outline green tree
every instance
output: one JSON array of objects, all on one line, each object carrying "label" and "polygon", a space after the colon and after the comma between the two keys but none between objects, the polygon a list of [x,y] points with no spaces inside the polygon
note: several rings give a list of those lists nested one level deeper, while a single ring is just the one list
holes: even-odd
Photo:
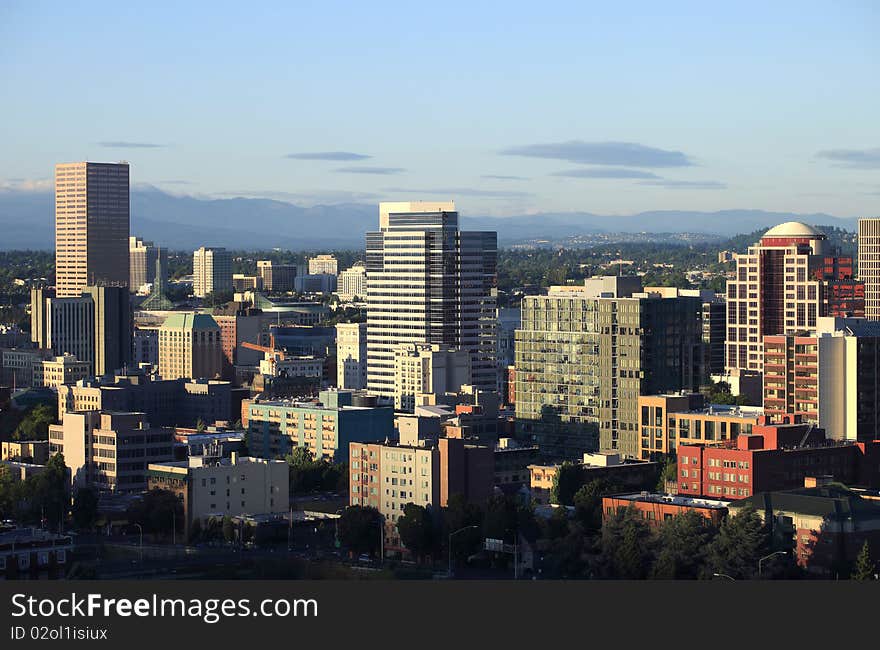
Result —
[{"label": "green tree", "polygon": [[594,479],[581,487],[575,494],[573,499],[576,515],[586,531],[598,531],[602,525],[602,497],[615,491],[615,486],[605,479]]},{"label": "green tree", "polygon": [[142,496],[142,498],[130,505],[127,512],[128,518],[131,523],[138,523],[142,526],[145,533],[166,534],[171,534],[175,532],[183,532],[182,508],[178,496],[172,491],[154,488]]},{"label": "green tree", "polygon": [[876,573],[876,566],[870,555],[869,543],[866,539],[856,559],[855,566],[851,574],[851,579],[861,581],[873,580]]},{"label": "green tree", "polygon": [[9,467],[5,465],[0,465],[0,519],[14,518],[16,514],[17,489],[16,482]]},{"label": "green tree", "polygon": [[420,560],[434,551],[437,541],[437,536],[433,519],[431,512],[426,508],[413,503],[407,503],[404,507],[403,514],[398,518],[397,527],[401,542],[414,556]]},{"label": "green tree", "polygon": [[710,520],[691,510],[678,515],[662,524],[658,537],[658,551],[652,572],[652,577],[664,579],[695,579],[703,575],[707,547],[717,534],[717,530]]},{"label": "green tree", "polygon": [[550,499],[551,503],[563,505],[574,505],[573,501],[575,493],[580,489],[584,482],[584,472],[582,466],[569,461],[565,461],[558,467],[553,479],[550,495]]},{"label": "green tree", "polygon": [[94,489],[87,487],[79,487],[74,496],[72,510],[72,516],[74,525],[81,530],[91,529],[94,525],[97,519],[98,511],[98,497],[97,493]]},{"label": "green tree", "polygon": [[43,440],[48,439],[48,427],[55,422],[56,410],[50,405],[41,403],[30,409],[24,418],[17,427],[12,437],[15,440]]},{"label": "green tree", "polygon": [[760,558],[768,553],[769,539],[766,527],[754,507],[748,506],[735,515],[728,516],[721,524],[718,534],[707,548],[707,561],[704,575],[711,577],[716,573],[728,575],[736,579],[751,579],[757,572],[757,565]]},{"label": "green tree", "polygon": [[[460,562],[478,551],[481,545],[481,529],[483,522],[483,512],[475,505],[469,502],[460,494],[454,494],[449,497],[446,508],[442,509],[444,526],[443,542],[449,544],[448,535],[460,531],[455,536],[452,543],[452,551],[454,559]],[[476,528],[466,528],[472,525]]]},{"label": "green tree", "polygon": [[235,537],[235,528],[234,523],[231,517],[225,514],[222,521],[222,534],[225,541],[230,543],[234,541]]},{"label": "green tree", "polygon": [[677,465],[676,458],[671,455],[666,455],[664,458],[661,470],[657,482],[656,491],[660,493],[665,493],[667,490],[667,483],[675,483],[677,480]]},{"label": "green tree", "polygon": [[199,518],[194,518],[189,531],[189,536],[188,543],[196,543],[201,539],[202,535],[202,529],[201,522]]},{"label": "green tree", "polygon": [[359,506],[355,505],[344,509],[338,522],[338,531],[340,542],[354,554],[368,553],[373,554],[379,549],[380,541],[380,527],[384,525],[382,517],[378,510],[370,506]]},{"label": "green tree", "polygon": [[70,501],[69,474],[65,462],[63,454],[55,453],[49,460],[44,471],[26,482],[26,491],[30,493],[32,511],[38,508],[50,526],[59,526],[66,517],[69,509]]},{"label": "green tree", "polygon": [[617,512],[606,520],[603,525],[601,540],[601,552],[610,577],[626,579],[642,579],[647,576],[653,560],[653,536],[648,525],[632,505]]}]

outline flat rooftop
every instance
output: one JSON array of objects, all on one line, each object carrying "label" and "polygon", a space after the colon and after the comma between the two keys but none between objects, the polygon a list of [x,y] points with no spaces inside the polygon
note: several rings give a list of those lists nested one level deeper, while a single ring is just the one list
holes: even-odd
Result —
[{"label": "flat rooftop", "polygon": [[626,494],[606,495],[610,498],[636,502],[640,502],[664,504],[670,504],[685,507],[712,509],[724,509],[728,507],[731,502],[727,501],[702,498],[678,495],[669,495],[657,493],[635,493],[631,494]]}]

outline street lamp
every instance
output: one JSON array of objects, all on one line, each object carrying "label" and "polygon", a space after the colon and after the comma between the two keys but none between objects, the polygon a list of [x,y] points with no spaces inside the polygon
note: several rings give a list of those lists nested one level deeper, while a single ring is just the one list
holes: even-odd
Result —
[{"label": "street lamp", "polygon": [[717,573],[713,573],[714,578],[715,577],[719,577],[724,578],[731,581],[737,581],[732,577],[726,574],[715,572]]},{"label": "street lamp", "polygon": [[143,531],[142,526],[138,523],[132,524],[139,529],[139,552],[141,566],[143,563]]},{"label": "street lamp", "polygon": [[466,530],[480,528],[476,525],[468,525],[457,530],[449,534],[448,553],[449,559],[449,563],[448,574],[450,578],[452,575],[452,540],[453,536],[457,534]]},{"label": "street lamp", "polygon": [[765,556],[759,559],[758,564],[758,576],[760,577],[762,574],[762,565],[763,561],[777,555],[787,555],[789,551],[776,551]]}]

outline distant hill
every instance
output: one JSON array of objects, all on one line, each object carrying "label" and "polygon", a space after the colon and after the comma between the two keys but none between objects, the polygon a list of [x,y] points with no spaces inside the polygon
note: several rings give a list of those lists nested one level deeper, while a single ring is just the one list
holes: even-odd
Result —
[{"label": "distant hill", "polygon": [[[131,191],[132,233],[173,249],[194,249],[201,245],[215,245],[239,249],[280,248],[297,250],[323,248],[358,248],[364,246],[364,233],[377,227],[378,210],[376,205],[351,203],[303,207],[276,200],[255,198],[207,199],[167,194],[155,188],[138,188]],[[506,217],[462,216],[462,228],[497,231],[502,245],[542,238],[562,238],[581,234],[686,232],[717,235],[721,239],[758,230],[792,219],[853,230],[857,227],[857,218],[839,218],[825,214],[798,215],[754,210],[727,210],[717,212],[655,211],[626,216],[599,215],[585,212],[553,213]],[[53,196],[51,192],[0,191],[0,249],[51,249],[53,245]]]}]

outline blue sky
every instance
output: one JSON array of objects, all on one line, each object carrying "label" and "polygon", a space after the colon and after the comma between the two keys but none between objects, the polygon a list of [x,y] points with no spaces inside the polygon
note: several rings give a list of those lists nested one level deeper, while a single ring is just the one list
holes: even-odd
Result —
[{"label": "blue sky", "polygon": [[263,196],[301,203],[454,198],[462,212],[499,215],[574,210],[621,215],[651,209],[749,208],[855,216],[880,215],[880,4],[874,0],[843,2],[536,2],[357,3],[353,2],[89,2],[73,3],[6,0],[0,4],[0,122],[0,189],[45,187],[55,162],[86,159],[131,161],[133,182],[198,196]]}]

